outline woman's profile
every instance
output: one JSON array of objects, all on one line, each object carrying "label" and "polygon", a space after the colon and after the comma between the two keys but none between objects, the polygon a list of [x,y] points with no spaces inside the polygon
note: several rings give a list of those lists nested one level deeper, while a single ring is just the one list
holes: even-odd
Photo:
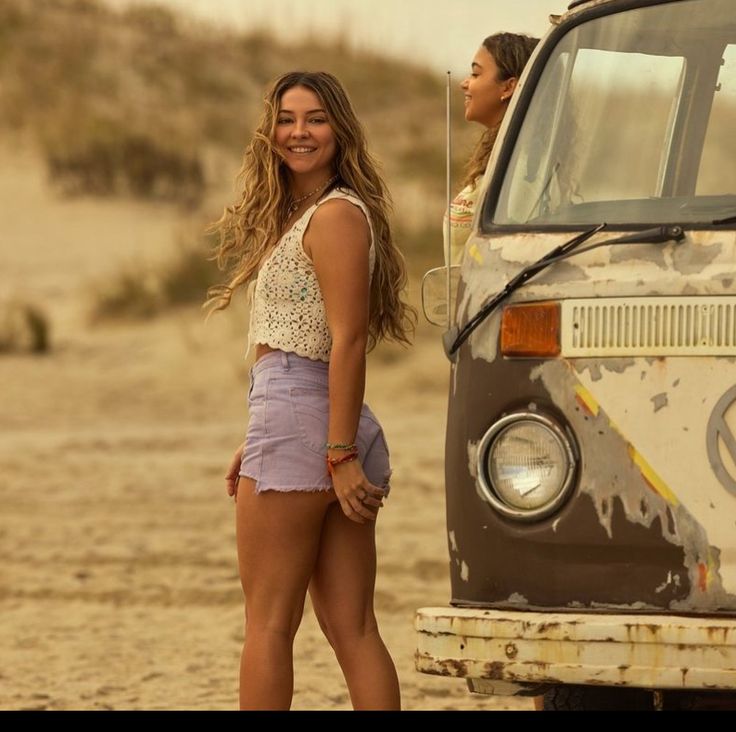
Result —
[{"label": "woman's profile", "polygon": [[497,33],[484,39],[472,60],[470,73],[461,84],[464,96],[464,111],[466,121],[480,123],[485,129],[466,167],[462,188],[450,205],[450,229],[451,263],[456,265],[460,262],[472,224],[478,197],[478,185],[487,165],[502,122],[523,70],[538,42],[536,38],[514,33]]},{"label": "woman's profile", "polygon": [[240,175],[242,194],[217,223],[219,265],[233,264],[229,284],[212,289],[210,303],[215,310],[227,307],[236,288],[250,283],[252,303],[249,342],[256,349],[248,396],[249,418],[245,440],[235,453],[226,475],[227,493],[235,497],[239,571],[245,599],[245,637],[240,666],[240,708],[288,710],[293,696],[293,642],[301,619],[307,591],[321,627],[340,664],[354,709],[400,709],[400,695],[396,669],[379,633],[373,606],[376,566],[375,521],[389,490],[389,453],[381,425],[364,402],[366,351],[383,338],[407,343],[415,313],[400,297],[407,279],[403,259],[392,241],[387,190],[367,149],[363,130],[339,81],[328,73],[292,72],[279,77],[267,93],[263,115],[246,152]]}]

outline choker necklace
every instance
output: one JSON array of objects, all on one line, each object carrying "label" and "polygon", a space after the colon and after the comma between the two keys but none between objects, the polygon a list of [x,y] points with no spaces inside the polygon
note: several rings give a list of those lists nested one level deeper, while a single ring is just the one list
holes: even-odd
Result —
[{"label": "choker necklace", "polygon": [[316,194],[320,192],[336,180],[338,176],[335,175],[314,190],[307,194],[298,198],[292,200],[287,207],[287,215],[290,216],[296,211],[301,203]]}]

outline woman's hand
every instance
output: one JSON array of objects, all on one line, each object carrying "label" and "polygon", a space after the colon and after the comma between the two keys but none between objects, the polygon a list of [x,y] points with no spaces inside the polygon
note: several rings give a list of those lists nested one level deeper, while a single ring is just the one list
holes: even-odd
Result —
[{"label": "woman's hand", "polygon": [[245,441],[236,450],[225,475],[227,494],[234,497],[237,502],[237,490],[242,454],[245,448]]},{"label": "woman's hand", "polygon": [[358,523],[363,523],[367,520],[375,520],[378,511],[383,505],[384,490],[368,481],[358,460],[347,462],[332,466],[332,481],[334,490],[343,511],[348,518]]}]

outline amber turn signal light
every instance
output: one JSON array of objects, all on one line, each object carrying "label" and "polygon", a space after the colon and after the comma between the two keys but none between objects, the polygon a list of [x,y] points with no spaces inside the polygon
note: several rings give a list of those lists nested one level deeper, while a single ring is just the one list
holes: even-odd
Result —
[{"label": "amber turn signal light", "polygon": [[514,305],[506,307],[503,312],[501,330],[501,351],[504,356],[515,357],[557,357],[560,353],[560,307],[558,302],[545,302]]}]

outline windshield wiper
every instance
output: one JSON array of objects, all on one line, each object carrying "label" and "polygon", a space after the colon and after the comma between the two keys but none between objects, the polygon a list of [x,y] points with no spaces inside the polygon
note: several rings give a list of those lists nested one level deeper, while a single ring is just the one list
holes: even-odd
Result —
[{"label": "windshield wiper", "polygon": [[633,234],[599,242],[581,249],[576,248],[595,234],[605,229],[607,225],[603,223],[577,236],[554,249],[538,260],[524,268],[508,282],[506,286],[489,300],[460,330],[455,325],[443,335],[443,344],[447,355],[452,361],[459,348],[482,322],[497,309],[499,304],[528,281],[554,263],[600,247],[621,244],[663,243],[675,240],[680,242],[684,237],[683,228],[678,225],[662,226],[637,232]]}]

